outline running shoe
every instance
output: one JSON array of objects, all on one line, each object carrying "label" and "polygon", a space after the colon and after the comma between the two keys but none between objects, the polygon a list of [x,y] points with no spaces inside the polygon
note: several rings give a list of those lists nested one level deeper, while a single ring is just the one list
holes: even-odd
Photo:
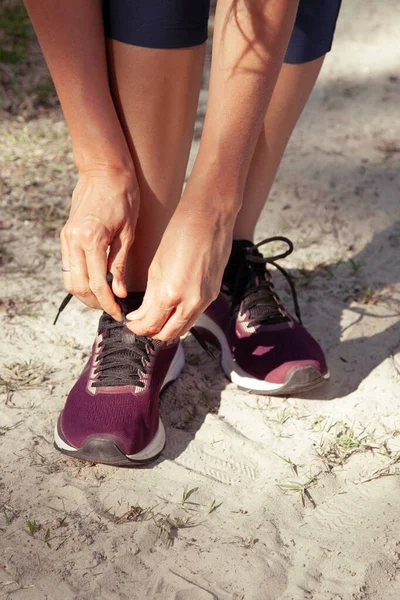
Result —
[{"label": "running shoe", "polygon": [[[220,294],[197,321],[195,326],[198,336],[219,346],[222,352],[221,362],[225,374],[242,389],[260,394],[275,395],[286,395],[300,393],[318,386],[330,377],[322,349],[302,324],[295,288],[290,276],[276,261],[289,255],[294,250],[291,241],[280,235],[255,244],[246,240],[234,240],[231,253],[224,275]],[[286,310],[274,287],[270,272],[266,267],[270,264],[277,268],[287,279],[293,295],[296,319]],[[280,254],[266,258],[259,251],[260,246],[273,242],[285,242],[289,248]]]},{"label": "running shoe", "polygon": [[[159,395],[164,387],[178,377],[184,365],[184,353],[179,341],[165,342],[135,335],[126,326],[125,322],[117,322],[104,312],[100,319],[97,336],[88,362],[78,380],[69,394],[64,408],[55,427],[55,447],[63,453],[75,458],[117,466],[138,466],[155,459],[163,450],[165,443],[165,430],[159,415]],[[124,316],[140,306],[144,294],[130,293],[126,299],[116,298],[121,307]]]}]

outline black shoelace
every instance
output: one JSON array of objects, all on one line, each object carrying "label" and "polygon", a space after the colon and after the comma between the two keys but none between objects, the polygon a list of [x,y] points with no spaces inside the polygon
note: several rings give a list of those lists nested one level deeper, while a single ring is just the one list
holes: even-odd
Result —
[{"label": "black shoelace", "polygon": [[[146,376],[149,372],[148,368],[149,350],[154,352],[155,342],[150,338],[137,335],[130,331],[125,329],[125,322],[117,322],[106,313],[102,314],[99,327],[99,333],[103,334],[103,340],[100,344],[101,350],[97,359],[98,365],[94,372],[98,376],[96,381],[92,383],[92,387],[108,386],[129,385],[144,387],[144,383],[140,380],[139,371]],[[191,333],[202,348],[215,360],[215,355],[206,343],[200,336],[195,329],[191,328]],[[53,324],[55,325],[61,313],[71,301],[73,295],[68,293],[61,303]]]},{"label": "black shoelace", "polygon": [[101,349],[97,359],[98,365],[94,371],[97,376],[96,381],[92,383],[92,387],[131,385],[144,388],[144,383],[141,379],[139,373],[145,375],[149,374],[149,353],[155,349],[154,342],[149,338],[136,335],[126,329],[124,322],[117,322],[105,312],[100,321],[99,332],[104,336],[99,345]]},{"label": "black shoelace", "polygon": [[[94,372],[97,376],[97,380],[92,383],[92,387],[101,387],[130,385],[140,387],[145,387],[140,377],[140,373],[147,375],[149,371],[149,353],[155,349],[155,342],[150,338],[138,336],[125,328],[125,322],[118,322],[106,313],[102,314],[99,326],[99,332],[104,336],[99,345],[101,349],[96,361],[97,365]],[[65,309],[73,296],[69,293],[61,303],[54,321],[55,325],[61,312]]]},{"label": "black shoelace", "polygon": [[[242,310],[248,313],[250,318],[249,325],[253,326],[268,323],[276,323],[290,321],[289,317],[277,293],[266,265],[271,264],[283,274],[289,284],[292,295],[295,313],[300,323],[302,322],[295,287],[290,275],[276,261],[285,258],[293,252],[293,244],[288,238],[281,236],[274,236],[263,240],[257,244],[246,248],[241,252],[233,253],[232,259],[228,265],[225,279],[229,282],[226,288],[231,290],[232,302],[232,313],[236,312],[242,302]],[[288,249],[280,254],[266,258],[257,250],[260,246],[280,240],[288,245]]]}]

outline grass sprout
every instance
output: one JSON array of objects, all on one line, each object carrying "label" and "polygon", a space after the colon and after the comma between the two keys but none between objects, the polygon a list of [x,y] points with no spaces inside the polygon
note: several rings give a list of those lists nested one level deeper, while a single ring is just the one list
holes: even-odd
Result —
[{"label": "grass sprout", "polygon": [[38,531],[39,527],[39,526],[36,521],[32,521],[28,520],[26,523],[27,526],[29,531],[29,533],[32,537]]},{"label": "grass sprout", "polygon": [[214,499],[212,502],[210,507],[208,511],[208,514],[210,514],[216,511],[222,504],[222,502],[221,502],[218,504],[216,504],[216,500]]},{"label": "grass sprout", "polygon": [[282,425],[288,421],[291,417],[292,416],[287,408],[277,412],[275,417],[265,417],[265,420],[278,423],[278,424]]},{"label": "grass sprout", "polygon": [[137,522],[152,521],[157,530],[157,537],[167,544],[169,546],[173,544],[174,540],[177,536],[179,530],[195,526],[195,524],[190,517],[173,517],[168,514],[164,514],[156,511],[157,506],[149,508],[143,508],[138,505],[131,506],[129,510],[121,516],[114,518],[115,523],[120,524],[128,522]]},{"label": "grass sprout", "polygon": [[292,481],[286,482],[288,483],[278,484],[278,487],[285,493],[299,493],[301,498],[302,505],[305,507],[307,499],[311,503],[314,509],[316,505],[308,489],[316,483],[316,477],[310,477],[306,482]]},{"label": "grass sprout", "polygon": [[12,399],[14,392],[24,389],[31,388],[29,389],[40,387],[46,382],[53,371],[52,369],[43,364],[30,361],[23,362],[16,362],[4,367],[3,373],[0,377],[0,388],[3,388],[6,394],[6,404],[8,404]]},{"label": "grass sprout", "polygon": [[360,433],[356,433],[354,424],[350,425],[342,422],[337,422],[331,438],[327,439],[321,441],[316,451],[317,456],[327,465],[330,471],[334,466],[343,465],[347,459],[355,453],[359,452],[368,451],[377,447],[371,434],[365,433],[365,427]]},{"label": "grass sprout", "polygon": [[298,474],[298,466],[290,459],[273,452],[276,456],[288,464],[293,472],[297,477]]},{"label": "grass sprout", "polygon": [[4,436],[6,433],[7,432],[12,430],[18,427],[23,421],[21,420],[9,426],[0,426],[0,436]]}]

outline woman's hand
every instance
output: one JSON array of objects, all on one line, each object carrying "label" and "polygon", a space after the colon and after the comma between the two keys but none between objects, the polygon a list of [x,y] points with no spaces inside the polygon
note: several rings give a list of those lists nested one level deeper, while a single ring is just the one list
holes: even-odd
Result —
[{"label": "woman's hand", "polygon": [[237,211],[223,206],[214,187],[195,180],[194,175],[189,181],[182,199],[165,232],[149,269],[147,288],[141,308],[126,316],[130,322],[129,327],[136,334],[168,341],[186,333],[211,302],[218,296],[224,270],[231,252],[233,229]]},{"label": "woman's hand", "polygon": [[61,233],[62,257],[62,266],[71,270],[63,273],[65,288],[89,307],[101,308],[117,320],[122,320],[121,311],[106,280],[106,275],[109,270],[113,275],[112,291],[119,297],[125,297],[127,293],[124,279],[126,262],[129,249],[133,241],[135,228],[139,207],[139,192],[134,170],[118,170],[98,167],[80,172],[77,185],[73,193],[71,210],[69,218]]}]

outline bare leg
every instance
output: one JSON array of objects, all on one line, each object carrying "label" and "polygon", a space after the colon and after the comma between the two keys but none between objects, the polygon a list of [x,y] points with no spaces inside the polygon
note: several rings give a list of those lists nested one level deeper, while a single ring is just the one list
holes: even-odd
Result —
[{"label": "bare leg", "polygon": [[114,99],[134,161],[140,189],[140,210],[135,239],[128,258],[126,280],[128,291],[145,291],[148,269],[167,225],[180,199],[192,138],[204,59],[205,45],[181,49],[152,49],[124,44],[114,40],[108,40],[109,66]]},{"label": "bare leg", "polygon": [[313,88],[323,63],[324,56],[311,62],[300,64],[283,64],[264,122],[264,127],[257,144],[246,181],[243,204],[237,218],[234,231],[234,238],[252,240],[254,236],[254,230],[274,180],[284,152],[291,135]]}]

